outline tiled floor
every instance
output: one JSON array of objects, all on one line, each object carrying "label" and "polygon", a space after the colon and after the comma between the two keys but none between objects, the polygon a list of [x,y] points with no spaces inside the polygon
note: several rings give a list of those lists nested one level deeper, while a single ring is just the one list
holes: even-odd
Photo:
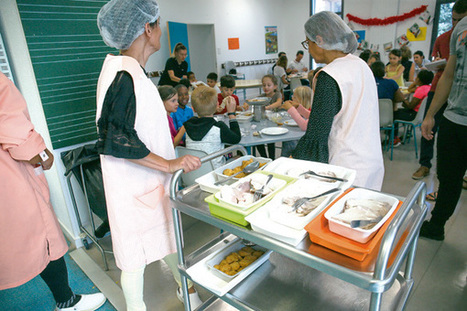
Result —
[{"label": "tiled floor", "polygon": [[[467,191],[464,190],[455,213],[446,226],[446,239],[442,242],[434,241],[422,238],[419,239],[414,269],[414,276],[415,284],[406,309],[410,311],[421,310],[467,310],[467,238],[467,211],[466,207],[467,197]],[[183,306],[177,299],[175,293],[176,285],[167,266],[162,262],[157,262],[148,266],[145,275],[145,300],[149,310],[183,310]],[[386,172],[382,191],[398,195],[405,196],[416,183],[411,177],[412,173],[418,168],[418,162],[415,158],[414,145],[401,145],[394,150],[394,160],[390,162],[388,153],[385,154],[385,164]],[[123,297],[120,288],[114,284],[119,285],[119,271],[115,266],[113,258],[109,258],[110,270],[106,274],[95,270],[97,265],[91,264],[94,268],[91,277],[99,275],[103,279],[108,279],[104,283],[108,284],[109,277],[114,282],[107,293],[107,286],[100,287],[99,282],[95,282],[109,297],[111,301],[118,310],[125,310]],[[212,237],[218,234],[219,230],[196,221],[185,223],[188,251],[197,248]],[[98,266],[103,267],[100,256],[94,248],[89,251],[78,250],[76,254],[79,258],[90,256]],[[428,185],[428,192],[436,188],[437,182],[434,168],[431,174],[423,180]],[[236,310],[223,304],[212,309],[219,310]],[[201,290],[200,294],[202,299],[208,298],[210,294]],[[88,264],[81,265],[78,258],[78,263],[86,271]]]}]

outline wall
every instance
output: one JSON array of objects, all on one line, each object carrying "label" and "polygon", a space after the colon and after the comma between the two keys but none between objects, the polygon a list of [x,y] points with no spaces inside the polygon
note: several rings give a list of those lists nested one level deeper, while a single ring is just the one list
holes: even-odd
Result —
[{"label": "wall", "polygon": [[[215,24],[215,33],[218,73],[223,74],[221,66],[226,60],[241,61],[261,59],[276,58],[278,54],[265,54],[265,43],[264,35],[266,26],[278,26],[278,37],[279,51],[285,51],[290,59],[294,57],[297,50],[302,49],[300,42],[304,40],[303,25],[309,15],[309,0],[257,0],[253,1],[243,0],[226,0],[222,1],[206,0],[191,1],[175,0],[158,0],[161,12],[162,30],[161,47],[160,51],[152,55],[147,64],[147,71],[163,70],[166,60],[170,55],[166,27],[166,21],[181,22],[191,24]],[[240,67],[238,71],[244,73],[247,79],[261,78],[272,65],[263,65],[255,66]],[[240,50],[228,50],[227,39],[231,37],[240,37]],[[195,72],[198,79],[206,79],[199,75]],[[308,64],[308,55],[303,60]]]},{"label": "wall", "polygon": [[[383,18],[391,16],[398,15],[408,12],[423,5],[428,5],[428,10],[434,18],[436,4],[436,0],[428,0],[424,1],[412,0],[395,0],[383,1],[361,0],[344,0],[344,16],[349,13],[362,18]],[[383,52],[383,44],[392,41],[394,46],[397,46],[395,40],[416,22],[422,27],[427,25],[422,21],[417,16],[402,22],[386,26],[380,26],[366,27],[362,25],[351,23],[354,30],[366,30],[366,40],[371,43],[380,45],[379,50],[382,56],[382,60],[385,64],[388,60],[387,54]],[[432,23],[427,28],[426,41],[415,41],[411,42],[410,48],[412,52],[419,50],[423,51],[426,56],[431,54],[430,46],[432,31]],[[347,17],[344,21],[348,22]]]},{"label": "wall", "polygon": [[214,25],[198,25],[188,25],[187,30],[189,39],[190,38],[188,50],[190,54],[191,71],[193,71],[198,80],[205,81],[208,74],[213,71],[217,72],[216,51],[215,37],[214,30]]}]

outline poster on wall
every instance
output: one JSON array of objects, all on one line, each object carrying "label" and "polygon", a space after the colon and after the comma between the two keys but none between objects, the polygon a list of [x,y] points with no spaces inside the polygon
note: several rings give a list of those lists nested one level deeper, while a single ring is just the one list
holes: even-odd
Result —
[{"label": "poster on wall", "polygon": [[407,37],[409,41],[425,41],[426,39],[426,37],[427,27],[418,27],[420,26],[416,23],[415,23],[408,29],[407,30]]},{"label": "poster on wall", "polygon": [[239,38],[228,38],[228,49],[230,50],[234,50],[239,49]]},{"label": "poster on wall", "polygon": [[423,12],[419,18],[419,19],[423,21],[428,25],[430,25],[431,21],[432,21],[432,17],[429,11],[428,10],[424,12]]},{"label": "poster on wall", "polygon": [[393,48],[393,44],[392,42],[388,42],[388,43],[383,44],[384,51],[387,53],[389,53]]},{"label": "poster on wall", "polygon": [[278,53],[277,29],[277,26],[266,26],[265,29],[265,40],[266,54]]},{"label": "poster on wall", "polygon": [[396,39],[396,41],[399,46],[399,48],[403,46],[410,46],[410,42],[406,34],[404,34],[400,36]]},{"label": "poster on wall", "polygon": [[364,30],[358,30],[353,32],[355,33],[358,43],[359,41],[359,43],[363,40],[365,40],[366,31]]}]

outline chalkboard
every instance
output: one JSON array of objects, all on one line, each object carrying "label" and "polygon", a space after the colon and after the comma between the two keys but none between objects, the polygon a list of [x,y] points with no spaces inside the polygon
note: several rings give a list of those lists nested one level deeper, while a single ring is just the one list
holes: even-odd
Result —
[{"label": "chalkboard", "polygon": [[118,54],[117,50],[107,47],[102,40],[97,25],[97,15],[100,9],[108,1],[33,0],[16,0],[36,78],[52,143],[54,148],[60,148],[97,139],[95,116],[96,110],[96,90],[97,82],[104,58],[109,53]]}]

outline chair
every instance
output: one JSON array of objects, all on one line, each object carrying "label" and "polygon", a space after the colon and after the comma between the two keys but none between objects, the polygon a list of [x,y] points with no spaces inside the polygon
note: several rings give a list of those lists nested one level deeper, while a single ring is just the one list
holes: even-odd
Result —
[{"label": "chair", "polygon": [[[61,157],[66,169],[65,174],[67,183],[70,193],[75,214],[81,234],[84,235],[83,242],[86,249],[90,249],[86,237],[90,239],[96,245],[102,256],[105,270],[108,270],[108,266],[105,253],[112,253],[112,251],[106,250],[101,246],[96,235],[96,229],[94,221],[93,214],[99,217],[104,223],[108,222],[107,212],[101,167],[100,161],[100,157],[96,149],[95,144],[89,144],[61,153]],[[78,182],[80,190],[84,196],[88,211],[90,216],[91,232],[83,225],[78,208],[76,193],[72,183],[72,176],[74,176]]]},{"label": "chair", "polygon": [[[392,100],[388,99],[379,99],[379,108],[380,130],[385,131],[386,135],[383,146],[383,150],[387,150],[391,149],[390,159],[392,162],[393,156],[393,149],[394,133],[393,110],[393,104]],[[389,136],[388,134],[389,131]]]},{"label": "chair", "polygon": [[425,108],[426,106],[427,98],[426,96],[424,100],[423,100],[415,117],[413,121],[395,120],[394,122],[394,126],[399,126],[399,124],[403,124],[404,128],[404,138],[403,142],[404,144],[410,142],[409,132],[412,131],[412,132],[414,140],[415,154],[417,159],[418,157],[418,149],[417,144],[416,129],[417,127],[421,127],[421,125],[423,121]]},{"label": "chair", "polygon": [[[186,187],[190,186],[194,184],[196,179],[214,170],[214,165],[210,161],[202,164],[200,168],[194,171],[182,174],[181,177],[183,186]],[[199,150],[186,148],[187,147],[177,146],[175,148],[176,158],[186,155],[191,155],[199,157],[203,157],[207,155],[207,153],[203,151]]]}]

